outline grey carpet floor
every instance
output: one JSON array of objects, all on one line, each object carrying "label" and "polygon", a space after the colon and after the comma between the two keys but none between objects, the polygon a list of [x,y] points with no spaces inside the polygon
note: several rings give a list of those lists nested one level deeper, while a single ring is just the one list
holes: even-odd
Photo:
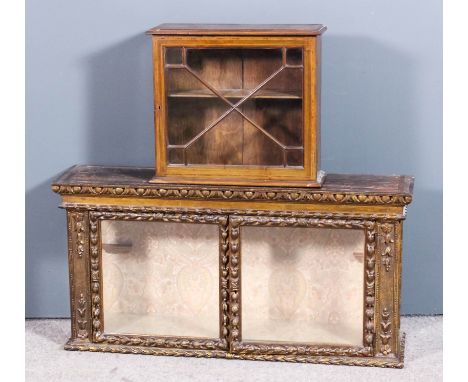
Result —
[{"label": "grey carpet floor", "polygon": [[63,350],[63,345],[69,337],[70,321],[66,319],[26,320],[26,381],[45,381],[49,382],[64,381],[68,382],[79,381],[117,381],[128,382],[151,381],[278,381],[399,381],[442,381],[442,316],[419,316],[417,317],[402,317],[402,330],[406,332],[406,347],[405,368],[400,370],[363,367],[333,366],[309,364],[277,363],[270,362],[168,357],[80,352],[71,352]]}]

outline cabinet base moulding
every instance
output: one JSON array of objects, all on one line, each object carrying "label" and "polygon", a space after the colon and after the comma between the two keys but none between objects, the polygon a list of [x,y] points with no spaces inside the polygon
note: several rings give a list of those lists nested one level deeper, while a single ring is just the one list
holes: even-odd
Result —
[{"label": "cabinet base moulding", "polygon": [[326,173],[320,170],[317,174],[316,180],[300,180],[296,179],[272,180],[253,179],[243,178],[244,179],[236,178],[219,178],[205,177],[190,178],[175,176],[160,176],[162,177],[155,176],[148,182],[155,184],[178,184],[197,185],[195,184],[204,185],[211,185],[215,183],[220,185],[241,186],[250,186],[254,187],[258,186],[277,187],[296,187],[317,188],[321,187],[326,177]]},{"label": "cabinet base moulding", "polygon": [[70,351],[80,351],[101,352],[163,356],[177,356],[203,358],[217,358],[247,360],[262,361],[273,361],[299,363],[326,364],[331,365],[359,366],[392,368],[404,368],[405,333],[402,333],[400,340],[400,353],[398,357],[393,355],[373,357],[316,356],[294,355],[254,354],[237,354],[224,351],[212,350],[178,349],[136,346],[120,345],[113,345],[93,343],[77,339],[71,339],[65,344],[64,349]]}]

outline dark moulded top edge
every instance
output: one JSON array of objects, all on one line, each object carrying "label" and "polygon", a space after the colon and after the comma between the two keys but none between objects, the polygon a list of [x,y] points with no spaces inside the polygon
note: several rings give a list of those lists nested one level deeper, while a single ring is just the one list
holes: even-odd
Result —
[{"label": "dark moulded top edge", "polygon": [[149,35],[187,36],[315,36],[320,35],[326,31],[326,26],[319,24],[189,24],[165,23],[152,28],[145,33]]},{"label": "dark moulded top edge", "polygon": [[[383,175],[328,174],[322,188],[296,188],[260,187],[229,186],[228,189],[236,191],[277,192],[331,194],[355,195],[396,196],[410,198],[403,204],[408,204],[411,200],[413,190],[414,180],[412,176],[399,175],[381,176]],[[77,165],[69,168],[58,176],[52,183],[52,189],[58,193],[69,192],[65,189],[76,187],[80,194],[86,193],[89,187],[112,188],[128,188],[157,189],[163,187],[149,182],[154,175],[154,167],[136,167]],[[223,190],[227,187],[218,184],[198,186],[194,185],[169,184],[164,186],[165,189],[176,189],[182,187],[186,189],[202,189]]]}]

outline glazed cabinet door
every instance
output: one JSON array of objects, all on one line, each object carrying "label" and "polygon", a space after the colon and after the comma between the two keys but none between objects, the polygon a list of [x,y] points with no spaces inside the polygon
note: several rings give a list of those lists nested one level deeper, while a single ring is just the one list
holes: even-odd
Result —
[{"label": "glazed cabinet door", "polygon": [[156,67],[155,78],[155,98],[157,177],[171,176],[180,177],[230,178],[245,177],[250,179],[289,180],[307,180],[316,179],[318,127],[317,111],[318,85],[316,81],[318,71],[316,59],[320,47],[316,38],[271,38],[267,40],[250,37],[202,39],[176,37],[168,38],[154,38],[153,43]]},{"label": "glazed cabinet door", "polygon": [[121,212],[90,212],[90,248],[93,325],[93,342],[112,345],[128,345],[166,349],[217,350],[227,349],[226,328],[225,299],[227,254],[227,217],[220,215],[182,213],[172,212],[140,213],[136,214]]},{"label": "glazed cabinet door", "polygon": [[231,216],[230,221],[230,291],[231,351],[246,356],[260,354],[289,357],[308,356],[370,356],[374,353],[375,271],[375,247],[376,235],[374,222],[363,220],[340,220],[313,218],[242,216]]}]

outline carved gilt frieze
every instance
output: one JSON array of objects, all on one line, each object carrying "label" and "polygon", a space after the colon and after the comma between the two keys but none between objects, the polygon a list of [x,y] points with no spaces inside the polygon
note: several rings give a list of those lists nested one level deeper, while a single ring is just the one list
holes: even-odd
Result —
[{"label": "carved gilt frieze", "polygon": [[245,190],[241,189],[226,187],[206,188],[208,187],[192,188],[188,188],[181,186],[174,186],[170,188],[140,187],[109,187],[74,185],[62,185],[56,184],[52,186],[52,190],[57,193],[63,195],[78,195],[128,197],[179,199],[214,200],[280,201],[320,203],[354,204],[385,205],[397,205],[402,206],[411,203],[412,199],[412,195],[381,195],[327,192],[318,190],[295,190],[249,189]]}]

